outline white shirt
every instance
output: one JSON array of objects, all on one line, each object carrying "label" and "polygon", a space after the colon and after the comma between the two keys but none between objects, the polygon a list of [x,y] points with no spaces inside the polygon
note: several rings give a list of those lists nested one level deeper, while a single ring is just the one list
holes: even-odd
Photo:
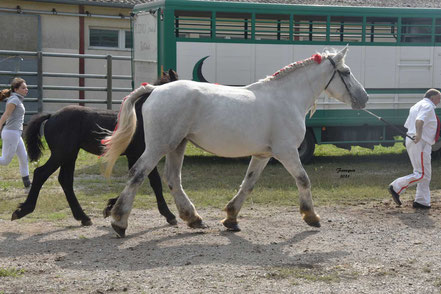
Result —
[{"label": "white shirt", "polygon": [[412,106],[409,111],[409,115],[404,125],[408,130],[408,134],[416,135],[416,128],[415,124],[416,120],[420,120],[424,122],[422,134],[422,140],[431,145],[435,144],[435,138],[437,127],[437,121],[435,111],[436,106],[429,98],[424,98]]}]

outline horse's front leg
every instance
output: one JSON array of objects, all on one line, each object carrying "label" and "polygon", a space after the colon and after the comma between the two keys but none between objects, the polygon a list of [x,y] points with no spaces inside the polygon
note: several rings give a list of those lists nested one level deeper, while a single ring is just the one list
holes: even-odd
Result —
[{"label": "horse's front leg", "polygon": [[301,163],[297,149],[293,149],[292,151],[288,153],[278,154],[276,157],[284,166],[290,174],[294,177],[299,193],[299,200],[300,212],[304,221],[309,225],[315,227],[320,227],[320,219],[319,215],[315,213],[311,193],[311,187],[309,178]]},{"label": "horse's front leg", "polygon": [[124,189],[121,193],[111,211],[112,219],[111,225],[116,232],[120,237],[125,237],[125,232],[128,225],[128,219],[133,206],[133,202],[137,191],[139,187],[143,182],[147,174],[150,173],[160,160],[161,155],[156,155],[150,154],[146,150],[129,172],[129,179]]},{"label": "horse's front leg", "polygon": [[261,158],[253,156],[251,160],[244,179],[242,183],[238,192],[232,200],[228,203],[224,209],[227,213],[227,217],[222,221],[223,225],[232,231],[240,231],[237,220],[237,216],[246,198],[246,196],[250,194],[253,189],[255,184],[259,178],[263,170],[267,164],[270,158]]},{"label": "horse's front leg", "polygon": [[185,221],[186,221],[188,226],[192,228],[205,228],[207,227],[202,220],[202,219],[198,214],[194,206],[186,194],[182,187],[181,182],[181,172],[187,140],[183,140],[174,151],[169,152],[166,156],[166,161],[164,175],[165,173],[165,178],[172,194],[175,200],[176,205],[179,212],[179,216]]}]

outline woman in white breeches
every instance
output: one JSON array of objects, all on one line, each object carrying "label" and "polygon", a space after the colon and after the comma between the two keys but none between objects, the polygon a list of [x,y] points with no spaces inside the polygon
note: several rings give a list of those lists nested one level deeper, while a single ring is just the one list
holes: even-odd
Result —
[{"label": "woman in white breeches", "polygon": [[25,80],[18,78],[14,78],[9,89],[2,90],[0,93],[0,101],[7,99],[4,113],[0,118],[0,130],[2,142],[2,151],[0,159],[0,165],[4,166],[9,164],[13,158],[16,153],[18,155],[20,171],[22,177],[23,183],[25,187],[29,187],[31,183],[29,177],[29,171],[27,153],[22,138],[25,109],[23,102],[25,97],[28,93],[28,89]]},{"label": "woman in white breeches", "polygon": [[3,129],[1,133],[2,145],[2,153],[0,159],[0,165],[8,165],[12,160],[14,155],[17,154],[19,161],[20,173],[22,177],[29,176],[28,159],[27,154],[24,143],[21,136],[21,131],[13,130],[7,130]]}]

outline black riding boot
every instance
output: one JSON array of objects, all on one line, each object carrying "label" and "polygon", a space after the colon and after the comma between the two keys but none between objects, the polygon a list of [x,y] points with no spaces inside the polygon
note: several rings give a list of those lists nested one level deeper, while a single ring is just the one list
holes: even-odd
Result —
[{"label": "black riding boot", "polygon": [[31,183],[29,176],[24,176],[26,177],[22,177],[22,180],[25,188],[26,188],[30,187]]}]

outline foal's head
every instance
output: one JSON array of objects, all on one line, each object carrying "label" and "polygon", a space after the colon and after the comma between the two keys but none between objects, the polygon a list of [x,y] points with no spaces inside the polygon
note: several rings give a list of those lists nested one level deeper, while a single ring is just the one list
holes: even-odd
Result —
[{"label": "foal's head", "polygon": [[345,57],[349,47],[347,46],[335,54],[328,54],[327,58],[335,70],[324,90],[331,96],[347,104],[351,105],[353,109],[361,109],[365,107],[368,100],[368,95],[364,88],[356,78],[355,78],[350,69],[345,63]]},{"label": "foal's head", "polygon": [[167,72],[163,72],[161,76],[154,84],[155,85],[161,85],[174,81],[178,80],[178,75],[173,69],[169,69],[169,71]]}]

